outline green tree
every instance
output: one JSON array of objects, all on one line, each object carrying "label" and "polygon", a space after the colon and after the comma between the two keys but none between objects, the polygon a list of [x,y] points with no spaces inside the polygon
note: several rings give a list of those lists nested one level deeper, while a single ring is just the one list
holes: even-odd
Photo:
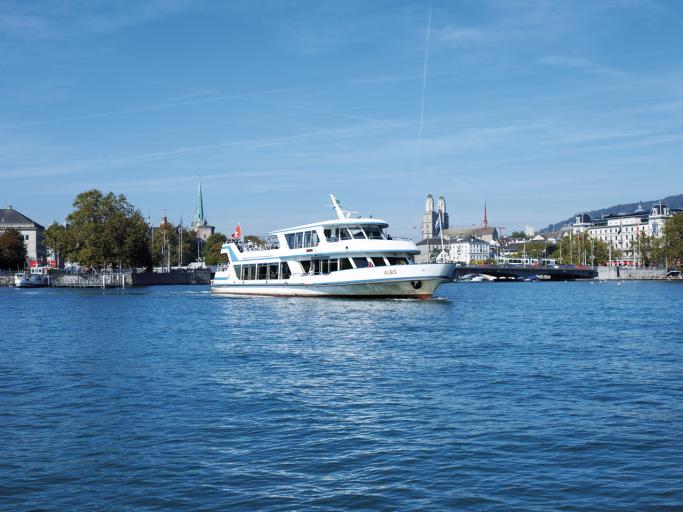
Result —
[{"label": "green tree", "polygon": [[[609,245],[603,241],[590,237],[588,233],[583,233],[563,236],[556,246],[551,258],[557,259],[562,264],[585,264],[605,265],[609,262],[610,250]],[[621,257],[621,253],[618,249],[612,248],[611,253],[612,260]]]},{"label": "green tree", "polygon": [[265,245],[266,241],[262,238],[256,235],[247,235],[243,238],[246,243],[251,242],[256,245]]},{"label": "green tree", "polygon": [[224,234],[216,232],[207,239],[204,246],[204,260],[207,265],[216,265],[228,262],[227,254],[221,254],[221,249],[223,245],[227,240],[227,238]]},{"label": "green tree", "polygon": [[22,235],[18,230],[11,228],[0,233],[0,269],[8,269],[6,270],[21,268],[24,266],[27,258],[27,253]]},{"label": "green tree", "polygon": [[532,242],[527,242],[524,248],[513,255],[515,257],[523,258],[525,253],[527,258],[536,258],[540,259],[547,258],[554,250],[555,246],[544,241],[536,241]]},{"label": "green tree", "polygon": [[63,225],[62,225],[55,222],[46,228],[44,235],[45,245],[59,255],[60,262],[62,262],[74,245],[73,241],[70,238],[71,232]]},{"label": "green tree", "polygon": [[[153,264],[159,266],[168,264],[168,259],[165,255],[170,252],[170,260],[171,266],[184,265],[196,261],[198,254],[198,247],[199,243],[197,239],[194,231],[182,228],[182,238],[181,236],[181,228],[171,223],[166,223],[166,228],[162,225],[155,229],[151,238],[150,248]],[[179,246],[182,239],[182,248]],[[167,242],[164,247],[164,240]]]},{"label": "green tree", "polygon": [[641,261],[644,266],[664,267],[666,264],[666,253],[663,238],[659,238],[652,236],[642,235],[638,237],[637,242],[638,252]]},{"label": "green tree", "polygon": [[665,263],[670,267],[675,267],[680,268],[683,264],[683,213],[678,213],[668,220],[664,228],[662,244],[664,253]]},{"label": "green tree", "polygon": [[73,210],[67,217],[65,226],[53,225],[49,227],[46,236],[46,243],[51,249],[59,251],[63,260],[67,259],[90,267],[122,266],[151,266],[151,257],[149,247],[149,229],[141,213],[130,204],[124,195],[116,195],[111,192],[105,195],[100,190],[92,189],[77,195],[73,203]]},{"label": "green tree", "polygon": [[525,240],[529,238],[525,232],[521,231],[513,231],[510,236],[512,239],[519,240]]}]

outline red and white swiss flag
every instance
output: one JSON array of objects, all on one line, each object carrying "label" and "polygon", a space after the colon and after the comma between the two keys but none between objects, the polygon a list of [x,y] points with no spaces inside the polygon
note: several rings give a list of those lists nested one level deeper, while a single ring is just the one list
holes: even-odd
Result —
[{"label": "red and white swiss flag", "polygon": [[232,239],[240,239],[242,235],[241,234],[241,228],[239,223],[235,229],[235,230],[231,236]]}]

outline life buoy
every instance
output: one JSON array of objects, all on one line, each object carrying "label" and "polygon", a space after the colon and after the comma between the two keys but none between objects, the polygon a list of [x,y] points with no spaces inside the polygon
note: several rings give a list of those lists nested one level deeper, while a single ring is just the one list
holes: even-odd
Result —
[{"label": "life buoy", "polygon": [[422,286],[422,282],[420,281],[411,281],[411,284],[414,289],[420,289]]}]

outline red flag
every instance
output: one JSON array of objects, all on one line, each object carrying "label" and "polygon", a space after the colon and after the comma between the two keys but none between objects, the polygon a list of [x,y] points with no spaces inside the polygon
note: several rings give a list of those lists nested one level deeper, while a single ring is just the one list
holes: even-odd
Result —
[{"label": "red flag", "polygon": [[235,230],[231,236],[232,239],[240,239],[241,237],[241,228],[239,223],[235,229]]}]

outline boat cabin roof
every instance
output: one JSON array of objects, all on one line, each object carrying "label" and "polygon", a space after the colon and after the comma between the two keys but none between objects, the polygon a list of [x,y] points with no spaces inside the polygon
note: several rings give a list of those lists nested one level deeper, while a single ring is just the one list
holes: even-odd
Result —
[{"label": "boat cabin roof", "polygon": [[388,227],[388,223],[383,220],[375,218],[362,218],[358,218],[336,219],[323,221],[272,231],[268,234],[276,235],[275,234],[296,232],[305,230],[309,230],[318,227],[328,228],[333,227],[338,227],[364,225],[375,225],[383,228]]}]

